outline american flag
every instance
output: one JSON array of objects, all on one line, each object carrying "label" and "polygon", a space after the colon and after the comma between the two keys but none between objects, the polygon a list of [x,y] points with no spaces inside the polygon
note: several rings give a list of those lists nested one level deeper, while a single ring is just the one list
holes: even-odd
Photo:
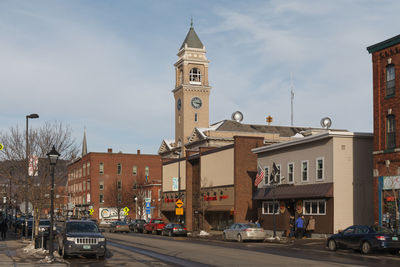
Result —
[{"label": "american flag", "polygon": [[259,184],[264,178],[265,172],[264,174],[264,169],[262,168],[258,165],[256,178],[254,184],[257,187]]}]

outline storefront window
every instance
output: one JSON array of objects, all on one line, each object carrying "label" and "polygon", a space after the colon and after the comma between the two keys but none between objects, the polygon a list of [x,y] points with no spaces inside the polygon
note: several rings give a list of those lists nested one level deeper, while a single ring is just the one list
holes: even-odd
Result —
[{"label": "storefront window", "polygon": [[279,204],[276,200],[275,202],[263,202],[263,206],[262,211],[263,214],[279,214]]},{"label": "storefront window", "polygon": [[326,213],[326,201],[324,200],[308,200],[304,201],[303,211],[304,215],[325,215]]}]

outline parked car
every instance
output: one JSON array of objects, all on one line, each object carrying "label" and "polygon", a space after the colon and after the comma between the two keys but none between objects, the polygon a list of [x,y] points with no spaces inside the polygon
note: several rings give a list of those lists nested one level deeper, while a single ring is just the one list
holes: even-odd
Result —
[{"label": "parked car", "polygon": [[256,240],[261,241],[265,239],[266,237],[266,233],[264,229],[253,223],[235,223],[228,228],[223,231],[223,240],[237,240],[238,242],[242,242],[246,240]]},{"label": "parked car", "polygon": [[171,237],[172,236],[180,235],[181,236],[187,236],[187,230],[184,226],[183,224],[177,223],[170,223],[165,226],[161,232],[161,235],[165,236],[167,235]]},{"label": "parked car", "polygon": [[337,234],[335,234],[328,238],[327,243],[329,250],[334,251],[339,248],[360,250],[362,253],[367,254],[374,250],[384,250],[389,251],[393,253],[399,253],[400,249],[400,236],[388,228],[377,226],[355,225],[349,227],[343,231],[342,231]]},{"label": "parked car", "polygon": [[165,224],[163,220],[161,219],[151,219],[148,223],[144,224],[144,228],[143,233],[149,233],[156,234],[161,233],[162,230],[165,226]]},{"label": "parked car", "polygon": [[97,258],[104,259],[107,250],[106,247],[106,239],[101,232],[95,223],[91,221],[87,220],[70,220],[65,222],[58,236],[58,248],[59,254],[66,258],[72,255],[96,255]]},{"label": "parked car", "polygon": [[115,221],[111,223],[109,230],[109,232],[115,233],[116,232],[124,232],[129,233],[130,231],[129,226],[126,222],[122,221]]},{"label": "parked car", "polygon": [[135,219],[134,221],[133,219],[129,225],[130,230],[136,233],[139,232],[143,233],[144,224],[147,222],[143,219]]}]

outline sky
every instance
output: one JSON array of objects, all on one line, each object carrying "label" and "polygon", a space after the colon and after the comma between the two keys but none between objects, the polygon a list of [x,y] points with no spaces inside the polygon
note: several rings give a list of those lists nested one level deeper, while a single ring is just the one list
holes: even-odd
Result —
[{"label": "sky", "polygon": [[319,127],[321,118],[329,116],[332,120],[332,128],[360,132],[373,132],[371,55],[366,51],[366,47],[400,34],[397,28],[400,1],[364,0],[267,1],[159,0],[136,1],[132,0],[0,0],[0,130],[4,131],[15,125],[25,130],[25,115],[38,113],[41,118],[29,121],[29,127],[39,127],[45,122],[60,122],[70,126],[79,146],[86,128],[88,152],[106,152],[108,148],[126,153],[135,153],[139,149],[146,154],[156,154],[163,139],[174,139],[174,100],[175,72],[173,64],[178,60],[177,53],[189,29],[192,16],[194,28],[206,48],[209,65],[209,82],[212,87],[210,98],[210,124],[229,118],[233,112],[239,110],[244,114],[243,123],[266,124],[265,117],[273,116],[273,125],[290,126],[290,89],[294,91],[294,126]]}]

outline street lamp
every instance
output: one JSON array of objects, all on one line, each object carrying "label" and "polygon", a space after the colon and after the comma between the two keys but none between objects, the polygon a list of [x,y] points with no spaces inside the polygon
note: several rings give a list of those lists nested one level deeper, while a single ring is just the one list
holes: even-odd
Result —
[{"label": "street lamp", "polygon": [[26,116],[26,171],[27,171],[25,187],[25,238],[29,237],[28,236],[28,222],[27,224],[28,216],[28,192],[29,172],[29,159],[30,153],[29,148],[28,129],[28,119],[35,119],[39,118],[39,115],[34,113],[33,114],[27,115]]},{"label": "street lamp", "polygon": [[48,159],[49,159],[51,170],[51,189],[50,196],[51,200],[50,213],[50,238],[49,242],[50,242],[49,246],[49,250],[50,258],[53,259],[53,236],[54,216],[54,172],[55,166],[60,155],[55,149],[55,147],[53,144],[52,150],[48,153],[47,154]]}]

